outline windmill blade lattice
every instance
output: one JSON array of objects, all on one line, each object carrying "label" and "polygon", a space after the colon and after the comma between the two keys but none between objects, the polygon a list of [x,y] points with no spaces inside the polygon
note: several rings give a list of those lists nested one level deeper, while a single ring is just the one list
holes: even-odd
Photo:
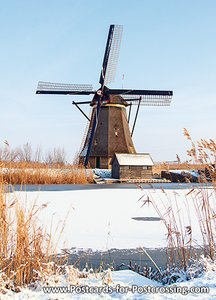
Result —
[{"label": "windmill blade lattice", "polygon": [[168,96],[172,97],[173,96],[173,92],[172,91],[152,90],[144,90],[126,89],[108,89],[108,90],[104,92],[104,94],[109,95],[121,95],[126,96],[126,95],[147,96]]},{"label": "windmill blade lattice", "polygon": [[88,95],[94,93],[93,88],[91,84],[71,84],[57,83],[45,82],[39,81],[36,93],[39,94],[60,94],[83,95]]},{"label": "windmill blade lattice", "polygon": [[166,95],[127,95],[123,94],[125,95],[120,95],[122,98],[128,102],[132,103],[134,105],[139,105],[139,101],[141,106],[170,106],[172,98],[172,96]]},{"label": "windmill blade lattice", "polygon": [[122,25],[110,25],[110,28],[108,36],[106,48],[103,62],[101,74],[99,83],[104,86],[113,82],[114,82],[115,78],[118,60],[121,42],[122,37],[123,27]]},{"label": "windmill blade lattice", "polygon": [[118,61],[120,49],[121,41],[122,37],[123,27],[122,25],[116,25],[114,29],[113,39],[112,42],[109,58],[106,72],[105,77],[105,85],[109,84],[115,81],[115,78]]}]

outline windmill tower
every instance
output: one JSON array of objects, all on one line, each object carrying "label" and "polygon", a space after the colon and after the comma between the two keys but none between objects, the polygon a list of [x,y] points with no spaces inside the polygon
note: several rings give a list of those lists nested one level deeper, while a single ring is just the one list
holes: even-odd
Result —
[{"label": "windmill tower", "polygon": [[[166,106],[170,105],[173,93],[172,91],[144,90],[122,89],[110,89],[106,86],[114,81],[118,59],[121,41],[123,27],[120,25],[110,25],[101,73],[99,82],[101,87],[97,90],[93,90],[91,85],[77,84],[64,84],[45,82],[39,82],[36,94],[43,94],[76,95],[94,95],[92,101],[76,102],[72,102],[88,120],[88,127],[86,135],[83,140],[84,140],[79,157],[81,163],[92,168],[111,168],[110,163],[114,153],[136,153],[133,143],[132,138],[140,106],[142,105],[151,106]],[[131,131],[130,132],[129,124],[132,106],[137,106],[135,117]],[[90,119],[80,107],[83,104],[90,104],[92,110]],[[126,108],[129,107],[129,113],[127,118]]]}]

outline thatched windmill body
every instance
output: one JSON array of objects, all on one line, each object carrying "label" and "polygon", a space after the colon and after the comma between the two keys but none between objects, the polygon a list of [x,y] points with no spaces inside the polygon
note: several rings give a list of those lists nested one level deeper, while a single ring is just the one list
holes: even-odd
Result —
[{"label": "thatched windmill body", "polygon": [[[88,119],[88,126],[85,134],[83,138],[83,142],[79,156],[80,161],[87,167],[109,168],[111,159],[115,153],[136,153],[133,143],[132,138],[139,110],[141,105],[166,106],[170,104],[173,93],[172,91],[143,90],[123,89],[109,89],[106,85],[114,81],[118,59],[121,41],[123,27],[120,25],[110,25],[103,63],[99,82],[101,86],[97,91],[93,90],[91,85],[65,84],[45,82],[39,82],[36,94],[86,95],[94,94],[92,101],[76,102],[72,102],[83,114]],[[137,107],[135,116],[131,132],[129,126],[132,105],[138,106]],[[79,106],[83,104],[88,104],[92,107],[90,119]],[[126,107],[129,107],[129,113],[127,117]]]}]

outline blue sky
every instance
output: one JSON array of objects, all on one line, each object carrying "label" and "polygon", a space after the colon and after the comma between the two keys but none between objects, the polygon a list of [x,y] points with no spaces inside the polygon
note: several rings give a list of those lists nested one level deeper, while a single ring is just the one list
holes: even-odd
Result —
[{"label": "blue sky", "polygon": [[[42,0],[32,1],[15,0],[2,2],[0,6],[0,37],[1,41],[0,54],[0,100],[1,104],[0,117],[0,147],[6,138],[13,147],[21,145],[28,141],[35,147],[40,144],[45,151],[57,146],[64,147],[70,162],[79,149],[86,123],[84,118],[71,103],[80,97],[35,95],[38,80],[55,82],[76,83],[90,83],[97,89],[108,31],[110,24],[122,24],[124,29],[115,83],[109,87],[122,87],[122,74],[125,74],[124,88],[174,90],[174,97],[170,107],[142,107],[133,138],[137,152],[149,152],[155,161],[168,160],[176,160],[176,154],[185,159],[188,145],[183,135],[183,130],[185,126],[195,139],[216,137],[215,127],[216,123],[215,113],[216,49],[216,22],[215,18],[216,0],[201,1],[197,0],[164,0],[104,1]],[[87,96],[83,96],[82,100],[92,100]],[[89,107],[84,108],[88,114]]]}]

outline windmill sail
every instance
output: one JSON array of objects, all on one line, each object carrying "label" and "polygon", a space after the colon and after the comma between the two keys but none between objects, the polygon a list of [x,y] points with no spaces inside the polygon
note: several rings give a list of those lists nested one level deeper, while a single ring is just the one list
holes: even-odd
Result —
[{"label": "windmill sail", "polygon": [[99,82],[101,85],[101,90],[99,95],[98,93],[97,97],[94,97],[94,98],[97,104],[97,109],[96,111],[91,129],[86,156],[85,162],[85,166],[89,165],[88,164],[89,158],[91,151],[94,135],[97,125],[102,98],[105,85],[114,81],[117,65],[118,60],[121,41],[122,35],[123,26],[121,25],[110,25],[110,27],[106,46],[103,63]]},{"label": "windmill sail", "polygon": [[57,83],[45,82],[39,81],[38,86],[36,92],[36,94],[60,94],[79,95],[88,95],[94,93],[92,86],[93,85],[87,84],[69,84]]},{"label": "windmill sail", "polygon": [[[168,95],[128,95],[122,94],[124,95],[120,95],[123,99],[130,103],[134,105],[149,106],[168,106],[171,104],[172,96]],[[140,101],[140,105],[139,103]]]},{"label": "windmill sail", "polygon": [[105,53],[103,62],[102,67],[99,83],[103,86],[113,82],[115,79],[116,70],[117,66],[120,48],[121,42],[122,37],[123,27],[122,25],[110,25],[110,27],[107,41]]},{"label": "windmill sail", "polygon": [[141,96],[139,95],[152,96],[168,96],[172,97],[173,96],[173,92],[172,91],[158,90],[144,90],[126,89],[107,89],[104,94],[121,95],[136,95]]}]

